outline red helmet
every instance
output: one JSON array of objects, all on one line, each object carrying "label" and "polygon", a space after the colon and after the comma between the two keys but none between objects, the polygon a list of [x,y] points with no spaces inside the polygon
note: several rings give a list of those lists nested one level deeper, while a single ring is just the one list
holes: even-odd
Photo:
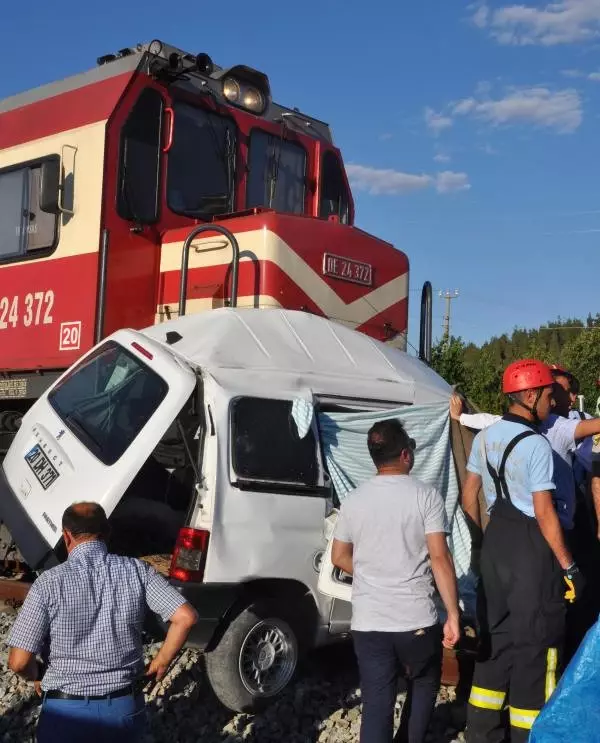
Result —
[{"label": "red helmet", "polygon": [[509,394],[527,390],[551,386],[554,382],[551,370],[545,363],[532,359],[524,359],[512,363],[504,370],[502,389],[505,394]]}]

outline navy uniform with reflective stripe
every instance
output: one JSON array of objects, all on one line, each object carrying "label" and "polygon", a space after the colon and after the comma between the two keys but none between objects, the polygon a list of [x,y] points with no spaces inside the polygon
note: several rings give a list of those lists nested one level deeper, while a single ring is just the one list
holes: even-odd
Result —
[{"label": "navy uniform with reflective stripe", "polygon": [[470,743],[501,743],[506,740],[509,724],[511,743],[525,743],[536,717],[555,687],[564,633],[565,610],[562,572],[534,517],[533,493],[554,489],[552,451],[549,442],[525,419],[508,413],[501,421],[477,435],[467,469],[481,476],[486,499],[491,506],[489,523],[484,536],[481,555],[481,578],[483,598],[482,633],[482,653],[476,667],[469,703],[466,740]]}]

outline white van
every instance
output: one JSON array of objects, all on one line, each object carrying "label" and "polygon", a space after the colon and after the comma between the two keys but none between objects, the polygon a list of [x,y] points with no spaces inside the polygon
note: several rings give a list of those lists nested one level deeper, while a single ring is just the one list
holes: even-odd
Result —
[{"label": "white van", "polygon": [[448,401],[452,388],[422,362],[341,325],[303,312],[227,308],[181,318],[143,331],[121,330],[102,342],[61,377],[29,410],[3,463],[0,475],[0,517],[7,525],[25,559],[34,570],[44,570],[65,558],[60,526],[63,510],[74,501],[91,500],[102,504],[112,520],[113,550],[167,564],[171,580],[199,611],[200,620],[189,642],[205,650],[209,680],[220,701],[235,711],[251,711],[278,694],[290,682],[302,650],[333,641],[348,633],[350,616],[349,586],[334,586],[329,564],[318,586],[327,540],[328,519],[337,502],[323,458],[317,416],[301,438],[291,411],[296,399],[309,401],[317,411],[364,411]]}]

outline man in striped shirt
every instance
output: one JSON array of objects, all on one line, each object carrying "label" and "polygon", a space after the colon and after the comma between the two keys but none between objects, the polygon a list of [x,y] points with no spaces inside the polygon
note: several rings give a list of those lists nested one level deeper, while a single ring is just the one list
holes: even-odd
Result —
[{"label": "man in striped shirt", "polygon": [[[161,679],[184,643],[197,618],[194,610],[172,586],[152,568],[141,561],[108,553],[105,541],[109,531],[106,515],[102,507],[94,503],[77,503],[66,509],[62,523],[64,543],[69,554],[66,562],[42,574],[33,584],[7,640],[10,647],[9,668],[30,681],[39,681],[39,670],[36,657],[47,645],[49,649],[48,667],[41,683],[43,702],[37,734],[39,743],[111,741],[136,741],[145,728],[145,714],[141,680]],[[142,632],[145,616],[148,608],[170,625],[160,650],[144,674]]]}]

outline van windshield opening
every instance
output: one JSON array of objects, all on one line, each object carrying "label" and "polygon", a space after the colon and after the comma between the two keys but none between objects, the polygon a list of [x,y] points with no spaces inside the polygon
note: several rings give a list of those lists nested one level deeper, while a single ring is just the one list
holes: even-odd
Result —
[{"label": "van windshield opening", "polygon": [[49,403],[72,433],[104,464],[112,465],[119,459],[149,420],[167,394],[168,385],[162,378],[133,355],[114,342],[107,342],[74,368],[54,389],[48,396]]}]

